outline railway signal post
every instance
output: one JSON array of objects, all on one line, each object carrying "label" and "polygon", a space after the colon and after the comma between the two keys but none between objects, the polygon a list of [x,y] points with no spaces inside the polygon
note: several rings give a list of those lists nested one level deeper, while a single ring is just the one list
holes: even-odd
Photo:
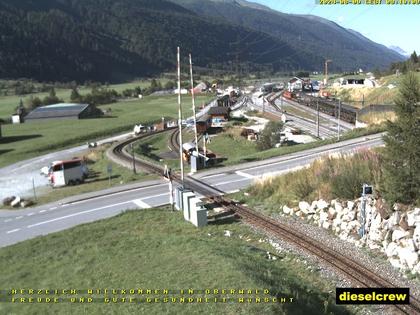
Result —
[{"label": "railway signal post", "polygon": [[361,226],[359,232],[360,237],[363,238],[366,234],[366,209],[367,195],[371,195],[373,193],[373,189],[372,186],[365,184],[363,184],[362,190],[362,194],[361,213]]}]

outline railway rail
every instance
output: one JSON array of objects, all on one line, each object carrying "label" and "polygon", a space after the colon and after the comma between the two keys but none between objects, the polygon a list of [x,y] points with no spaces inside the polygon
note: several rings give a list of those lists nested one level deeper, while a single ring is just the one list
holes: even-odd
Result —
[{"label": "railway rail", "polygon": [[[310,254],[324,261],[340,273],[346,276],[356,286],[377,288],[384,287],[395,287],[394,284],[370,270],[352,258],[344,255],[333,250],[333,249],[318,242],[313,238],[267,216],[252,210],[224,196],[224,192],[210,185],[189,176],[184,177],[184,186],[200,194],[229,211],[253,226],[273,236],[287,241],[303,249]],[[112,155],[116,158],[120,159],[124,161],[132,162],[132,156],[126,151],[125,147],[131,143],[139,140],[149,135],[143,135],[139,137],[124,141],[114,146],[111,150]],[[393,305],[400,313],[409,314],[420,314],[420,300],[411,295],[409,305]],[[156,174],[163,175],[163,168],[150,162],[142,160],[135,159],[136,165]],[[182,178],[177,174],[173,174],[173,180],[180,183]],[[179,147],[178,141],[174,140],[172,144]],[[171,140],[175,134],[176,136],[176,132],[172,132]],[[149,134],[155,134],[159,132]]]}]

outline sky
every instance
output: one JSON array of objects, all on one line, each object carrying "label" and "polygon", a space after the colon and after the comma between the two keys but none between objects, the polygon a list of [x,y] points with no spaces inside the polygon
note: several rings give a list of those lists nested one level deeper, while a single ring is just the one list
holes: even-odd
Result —
[{"label": "sky", "polygon": [[[335,22],[343,27],[353,29],[372,40],[378,43],[388,46],[392,45],[400,47],[408,53],[412,53],[415,49],[418,54],[420,53],[420,0],[418,5],[411,4],[400,5],[398,0],[394,0],[399,4],[389,5],[372,5],[366,4],[366,0],[360,0],[362,4],[354,4],[349,0],[350,3],[346,5],[334,4],[336,5],[322,5],[314,3],[317,0],[250,0],[248,1],[259,3],[281,12],[299,14],[310,14],[323,17]],[[381,1],[385,3],[386,0]]]}]

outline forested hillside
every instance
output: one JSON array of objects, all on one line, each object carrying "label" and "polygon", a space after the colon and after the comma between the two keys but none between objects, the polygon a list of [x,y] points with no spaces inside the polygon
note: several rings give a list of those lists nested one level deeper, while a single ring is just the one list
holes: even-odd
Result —
[{"label": "forested hillside", "polygon": [[[298,44],[278,30],[268,31],[274,22],[261,15],[261,28],[256,27],[251,23],[237,23],[242,11],[230,11],[221,6],[220,10],[232,16],[229,20],[219,17],[210,17],[168,1],[158,0],[0,0],[0,78],[30,78],[42,81],[102,81],[115,82],[174,70],[176,59],[176,47],[181,46],[184,59],[190,51],[194,56],[194,63],[198,66],[210,68],[233,70],[241,69],[247,71],[264,68],[273,71],[287,71],[299,69],[320,70],[325,56],[319,52],[325,43],[314,40],[310,43],[306,43],[306,37],[301,37]],[[361,55],[350,50],[357,47],[354,41],[347,44],[333,44],[336,49],[331,57],[335,59],[335,66],[345,69],[353,69],[357,63],[354,57]],[[383,67],[399,58],[381,53],[381,57],[374,51],[366,51],[361,66]],[[262,10],[248,7],[243,8],[254,14],[253,19],[257,19]],[[204,7],[205,1],[195,1]],[[274,14],[267,9],[265,14]]]},{"label": "forested hillside", "polygon": [[[305,15],[287,14],[272,10],[267,7],[243,0],[171,0],[201,15],[222,19],[231,23],[269,34],[287,44],[301,55],[310,56],[306,58],[313,67],[322,67],[316,64],[317,60],[333,59],[330,69],[334,71],[342,71],[355,70],[355,68],[371,69],[378,68],[383,69],[388,67],[391,62],[402,60],[402,56],[383,45],[375,43],[354,30],[346,29],[329,20],[311,15]],[[263,47],[275,51],[281,56],[281,51],[274,47]],[[246,39],[241,43],[245,46],[249,45],[250,41]]]}]

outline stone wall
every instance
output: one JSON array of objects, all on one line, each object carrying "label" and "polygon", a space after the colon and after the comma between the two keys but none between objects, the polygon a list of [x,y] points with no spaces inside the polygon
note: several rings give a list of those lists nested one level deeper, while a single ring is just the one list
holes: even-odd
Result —
[{"label": "stone wall", "polygon": [[299,202],[299,206],[295,208],[290,208],[283,205],[283,214],[288,215],[297,216],[309,221],[325,229],[332,230],[339,238],[352,243],[358,247],[364,247],[381,252],[395,268],[415,274],[420,274],[420,264],[419,260],[420,248],[420,208],[408,209],[403,210],[398,205],[394,206],[394,211],[389,215],[383,208],[384,201],[380,199],[368,198],[366,205],[366,233],[364,237],[359,237],[359,232],[361,225],[361,198],[356,200],[343,202],[336,200],[329,202],[322,200],[315,201],[310,204],[304,201]]}]

